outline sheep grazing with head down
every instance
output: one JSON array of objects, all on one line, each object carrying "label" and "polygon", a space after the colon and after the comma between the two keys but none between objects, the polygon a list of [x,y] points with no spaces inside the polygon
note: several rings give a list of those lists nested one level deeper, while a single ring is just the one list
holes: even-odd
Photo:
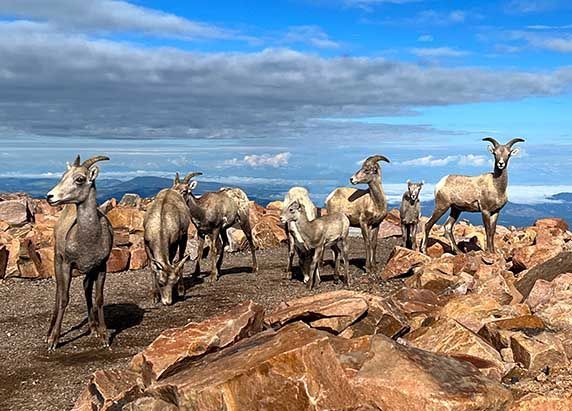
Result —
[{"label": "sheep grazing with head down", "polygon": [[380,161],[390,162],[387,158],[381,155],[374,155],[366,159],[359,170],[349,179],[353,185],[360,184],[367,184],[369,188],[365,190],[346,187],[337,188],[327,197],[326,202],[328,213],[341,213],[347,216],[352,227],[360,227],[365,242],[366,258],[365,266],[366,272],[374,272],[376,265],[376,256],[379,228],[381,223],[387,215],[387,200],[382,185]]},{"label": "sheep grazing with head down", "polygon": [[[145,248],[153,271],[152,278],[154,303],[160,302],[164,305],[171,305],[173,301],[173,295],[175,290],[179,297],[183,297],[185,292],[183,281],[183,267],[190,257],[185,255],[190,219],[190,213],[185,200],[177,190],[171,188],[160,191],[145,213],[144,224],[144,232]],[[178,175],[174,183],[178,181]]]},{"label": "sheep grazing with head down", "polygon": [[[292,266],[295,253],[299,254],[298,255],[301,267],[305,267],[305,264],[309,251],[308,245],[304,243],[303,239],[300,234],[297,223],[292,221],[285,225],[288,239],[288,262],[286,270],[287,279],[292,279]],[[308,221],[314,220],[317,216],[317,209],[311,200],[307,189],[302,187],[291,187],[287,193],[283,202],[283,210],[287,209],[293,202],[297,201],[304,205],[304,209]],[[304,281],[306,284],[309,279],[309,274],[306,270],[304,273]]]},{"label": "sheep grazing with head down", "polygon": [[401,222],[403,246],[410,249],[415,250],[417,249],[416,235],[419,222],[421,215],[421,208],[419,196],[421,190],[425,182],[414,183],[409,180],[407,182],[407,191],[403,194],[400,209],[400,218]]},{"label": "sheep grazing with head down", "polygon": [[307,218],[304,205],[298,201],[294,201],[282,211],[281,220],[284,224],[296,223],[301,238],[306,247],[312,251],[312,259],[309,270],[309,280],[306,285],[311,289],[319,284],[320,280],[318,269],[319,264],[323,257],[325,248],[329,247],[333,250],[335,258],[335,263],[334,280],[338,282],[341,259],[343,261],[345,274],[344,275],[344,281],[348,286],[350,283],[347,252],[348,248],[347,239],[349,232],[350,223],[347,217],[341,213],[334,213],[319,217],[311,221]]},{"label": "sheep grazing with head down", "polygon": [[526,141],[521,138],[514,138],[505,144],[501,144],[491,137],[487,137],[482,140],[490,142],[489,151],[494,157],[494,172],[475,176],[449,175],[444,177],[435,187],[435,209],[425,227],[425,231],[420,250],[425,253],[430,232],[434,224],[450,209],[450,215],[445,224],[445,234],[450,243],[454,253],[460,253],[453,234],[454,225],[463,211],[472,212],[481,212],[486,233],[487,243],[486,247],[488,252],[495,253],[494,239],[499,213],[508,201],[507,191],[508,183],[508,163],[511,157],[519,152],[519,148],[513,148],[513,144]]}]

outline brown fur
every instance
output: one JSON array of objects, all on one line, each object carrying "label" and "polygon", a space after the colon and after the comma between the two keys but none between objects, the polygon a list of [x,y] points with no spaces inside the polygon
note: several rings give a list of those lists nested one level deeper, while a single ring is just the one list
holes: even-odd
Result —
[{"label": "brown fur", "polygon": [[437,185],[435,189],[435,209],[425,228],[424,237],[421,246],[421,251],[426,252],[427,244],[431,228],[450,208],[451,213],[445,224],[445,234],[451,244],[454,253],[460,253],[453,234],[454,225],[463,211],[472,212],[481,212],[486,233],[487,241],[487,252],[495,253],[494,240],[499,213],[508,201],[507,193],[508,179],[508,163],[512,155],[518,153],[518,149],[512,149],[513,144],[525,141],[519,138],[514,139],[503,145],[489,137],[482,140],[492,142],[489,150],[495,159],[494,172],[475,176],[450,175],[443,178]]},{"label": "brown fur", "polygon": [[[154,302],[161,301],[165,306],[173,303],[173,291],[176,286],[179,297],[184,296],[184,289],[182,272],[184,265],[188,258],[185,254],[188,235],[188,229],[190,222],[190,213],[185,200],[179,192],[173,189],[164,189],[157,196],[146,212],[144,221],[145,239],[145,246],[153,271]],[[178,252],[178,261],[175,260]]]},{"label": "brown fur", "polygon": [[312,259],[308,272],[309,274],[309,280],[307,286],[311,289],[319,284],[320,280],[318,269],[320,261],[322,261],[325,248],[330,247],[334,251],[335,265],[334,279],[337,282],[339,278],[340,260],[343,261],[345,270],[344,279],[346,286],[350,284],[348,265],[349,264],[347,255],[348,247],[347,240],[350,223],[347,217],[341,213],[332,213],[325,216],[318,217],[310,221],[306,214],[305,206],[298,201],[294,201],[283,210],[281,217],[282,222],[286,224],[292,223],[296,223],[300,235],[304,245],[311,251]]},{"label": "brown fur", "polygon": [[174,188],[182,194],[186,201],[190,211],[191,220],[196,227],[199,240],[198,255],[195,271],[195,275],[200,274],[200,259],[202,255],[206,235],[210,236],[212,245],[211,250],[211,267],[210,280],[214,283],[218,278],[220,269],[222,265],[224,253],[224,248],[228,243],[228,239],[226,229],[238,224],[244,232],[251,250],[252,260],[252,271],[257,273],[257,265],[254,245],[249,218],[249,199],[241,189],[235,188],[224,188],[216,192],[205,193],[199,198],[195,197],[192,191],[196,186],[198,182],[190,180],[195,176],[202,173],[189,173],[182,182],[176,179]]},{"label": "brown fur", "polygon": [[352,227],[360,227],[364,239],[366,251],[366,272],[374,272],[377,264],[376,260],[377,240],[380,225],[387,214],[387,201],[382,187],[381,168],[377,161],[389,161],[386,157],[377,155],[372,156],[365,160],[361,168],[350,179],[351,184],[369,184],[367,190],[344,187],[335,189],[327,198],[326,203],[328,213],[341,213],[348,217]]},{"label": "brown fur", "polygon": [[[113,240],[113,229],[108,219],[97,207],[95,181],[99,171],[98,166],[93,166],[95,162],[109,159],[105,157],[96,157],[81,163],[79,155],[72,166],[68,164],[68,168],[58,183],[46,196],[51,206],[66,204],[54,229],[56,296],[54,311],[51,320],[47,340],[49,350],[55,350],[59,341],[63,316],[69,300],[69,290],[73,269],[85,274],[84,287],[90,330],[100,338],[106,347],[108,344],[106,328],[103,312],[103,292],[106,273],[106,264],[111,251]],[[95,307],[92,301],[92,293],[95,284]]]}]

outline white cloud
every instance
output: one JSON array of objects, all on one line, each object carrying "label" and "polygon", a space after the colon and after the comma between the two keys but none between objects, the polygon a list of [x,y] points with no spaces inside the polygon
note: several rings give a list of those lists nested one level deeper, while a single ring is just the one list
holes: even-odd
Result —
[{"label": "white cloud", "polygon": [[40,0],[2,0],[0,4],[0,16],[18,17],[41,22],[48,22],[53,26],[66,29],[102,32],[138,32],[165,37],[173,37],[187,39],[204,38],[229,38],[237,35],[237,33],[215,25],[191,20],[158,10],[135,5],[126,1],[116,0],[55,0],[50,1]]},{"label": "white cloud", "polygon": [[417,39],[417,41],[422,42],[431,42],[435,39],[434,38],[432,35],[428,34],[422,34],[424,35],[420,35]]},{"label": "white cloud", "polygon": [[411,166],[416,166],[439,167],[446,166],[452,164],[456,164],[460,166],[467,166],[476,167],[485,165],[488,161],[487,157],[479,155],[467,154],[469,155],[452,155],[441,158],[438,158],[431,155],[426,156],[410,160],[403,161],[395,164]]},{"label": "white cloud", "polygon": [[424,107],[492,101],[516,100],[526,97],[560,95],[572,89],[572,68],[566,67],[549,71],[488,70],[480,67],[448,67],[416,64],[377,57],[328,57],[285,49],[267,49],[257,52],[194,52],[173,48],[144,46],[62,31],[44,23],[0,20],[0,113],[1,135],[6,137],[35,135],[64,137],[179,138],[259,138],[276,139],[295,136],[320,139],[357,138],[371,134],[397,139],[408,129],[418,136],[431,132],[430,127],[396,126],[316,120],[326,118],[382,117]]},{"label": "white cloud", "polygon": [[340,47],[339,43],[333,40],[318,26],[294,26],[289,28],[284,38],[284,43],[299,43],[311,45],[311,46],[323,49],[335,49]]},{"label": "white cloud", "polygon": [[238,166],[261,167],[273,167],[275,168],[287,166],[292,153],[287,152],[283,152],[275,155],[266,154],[258,155],[247,155],[240,159],[235,158],[230,160],[226,160],[224,163],[225,166]]},{"label": "white cloud", "polygon": [[431,57],[435,58],[442,57],[459,57],[464,56],[469,54],[468,52],[459,50],[453,48],[447,47],[438,47],[436,48],[415,48],[411,49],[411,53],[419,57]]}]

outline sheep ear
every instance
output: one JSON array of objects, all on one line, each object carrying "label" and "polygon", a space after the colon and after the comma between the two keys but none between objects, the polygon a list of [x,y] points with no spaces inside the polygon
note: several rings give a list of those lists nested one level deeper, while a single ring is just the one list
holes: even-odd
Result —
[{"label": "sheep ear", "polygon": [[164,268],[163,264],[158,261],[159,260],[153,259],[151,261],[154,269],[157,271],[165,271]]},{"label": "sheep ear", "polygon": [[411,184],[411,180],[409,178],[406,182],[408,186]]},{"label": "sheep ear", "polygon": [[514,156],[518,155],[520,153],[520,149],[519,148],[515,148],[511,150],[511,155]]},{"label": "sheep ear", "polygon": [[72,167],[72,165],[68,162],[66,162],[67,171],[68,169],[69,171]]},{"label": "sheep ear", "polygon": [[198,185],[198,182],[196,180],[192,180],[189,184],[189,188],[190,190],[194,190]]},{"label": "sheep ear", "polygon": [[488,151],[492,154],[494,154],[495,149],[493,149],[495,148],[491,145],[488,146]]},{"label": "sheep ear", "polygon": [[89,170],[89,181],[92,182],[96,179],[99,173],[99,167],[95,166],[92,166]]},{"label": "sheep ear", "polygon": [[422,187],[425,183],[424,180],[422,180],[420,184]]},{"label": "sheep ear", "polygon": [[174,181],[174,185],[176,185],[180,184],[180,176],[178,172],[177,171],[175,177]]}]

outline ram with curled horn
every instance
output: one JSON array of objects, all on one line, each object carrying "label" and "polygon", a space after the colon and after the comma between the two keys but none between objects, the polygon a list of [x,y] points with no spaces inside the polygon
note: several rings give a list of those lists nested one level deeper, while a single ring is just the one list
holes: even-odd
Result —
[{"label": "ram with curled horn", "polygon": [[[55,242],[55,254],[54,258],[56,286],[55,306],[48,331],[47,342],[49,351],[55,349],[59,342],[63,317],[69,300],[69,290],[73,269],[85,275],[84,288],[87,305],[89,326],[92,333],[99,337],[105,346],[109,345],[103,311],[104,293],[104,285],[106,274],[106,264],[111,251],[113,240],[113,230],[108,218],[97,208],[95,182],[100,170],[94,163],[110,159],[104,155],[90,158],[82,163],[78,154],[74,162],[67,165],[67,169],[58,183],[47,195],[47,201],[51,206],[65,205],[54,230]],[[93,304],[92,295],[95,286],[95,305]]]},{"label": "ram with curled horn", "polygon": [[430,220],[426,223],[424,236],[421,245],[421,251],[426,252],[429,235],[434,224],[450,209],[450,215],[445,224],[445,235],[451,244],[452,250],[456,253],[460,252],[453,234],[454,225],[463,211],[481,213],[486,233],[486,251],[495,253],[494,239],[499,213],[508,201],[507,189],[508,185],[508,165],[510,158],[519,152],[519,148],[513,148],[514,144],[526,141],[521,138],[514,138],[505,144],[501,144],[492,137],[487,137],[482,140],[490,142],[489,151],[494,156],[494,172],[476,176],[446,175],[435,187],[435,208]]},{"label": "ram with curled horn", "polygon": [[341,213],[347,216],[352,227],[357,227],[361,228],[366,250],[366,261],[365,266],[366,272],[375,272],[377,261],[376,257],[378,232],[381,223],[387,215],[387,200],[383,189],[381,169],[379,162],[383,161],[389,163],[389,159],[382,155],[373,155],[364,160],[362,166],[349,180],[353,185],[360,184],[367,184],[368,188],[366,190],[347,187],[336,188],[326,199],[326,206],[329,213]]},{"label": "ram with curled horn", "polygon": [[195,275],[201,274],[200,263],[206,236],[211,237],[210,259],[210,281],[214,282],[218,279],[223,261],[224,249],[229,242],[227,231],[229,227],[237,226],[242,229],[248,242],[252,258],[252,272],[257,272],[257,265],[254,242],[249,217],[249,199],[243,190],[236,188],[223,188],[216,192],[207,192],[199,197],[194,195],[193,190],[199,185],[193,178],[203,174],[199,172],[191,172],[174,187],[185,199],[189,209],[192,221],[196,228],[199,242],[197,250],[198,254],[195,270]]}]

